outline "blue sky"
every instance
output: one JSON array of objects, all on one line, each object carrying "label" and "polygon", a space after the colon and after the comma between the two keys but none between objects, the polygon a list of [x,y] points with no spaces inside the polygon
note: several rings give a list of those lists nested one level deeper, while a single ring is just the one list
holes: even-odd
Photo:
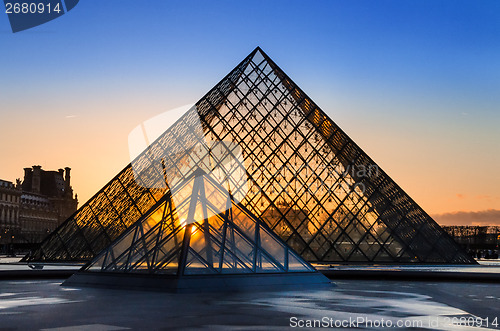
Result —
[{"label": "blue sky", "polygon": [[[500,209],[500,180],[498,175],[500,131],[500,1],[176,1],[82,0],[72,11],[53,21],[29,30],[12,34],[6,14],[0,16],[0,122],[8,127],[0,133],[0,153],[7,155],[0,167],[0,178],[11,180],[21,176],[23,167],[40,163],[47,169],[70,165],[83,198],[88,198],[128,162],[126,136],[138,123],[166,110],[196,101],[258,45],[335,121],[418,202],[432,213],[494,209]],[[93,185],[87,184],[89,175],[96,177]]]}]

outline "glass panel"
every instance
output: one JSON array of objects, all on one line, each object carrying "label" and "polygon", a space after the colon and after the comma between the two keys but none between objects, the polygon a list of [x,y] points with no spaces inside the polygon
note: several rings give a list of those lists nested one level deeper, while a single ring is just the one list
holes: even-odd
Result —
[{"label": "glass panel", "polygon": [[123,254],[121,257],[116,260],[113,260],[109,258],[105,261],[105,264],[103,268],[103,271],[118,272],[124,271],[126,270],[129,254]]},{"label": "glass panel", "polygon": [[278,266],[275,262],[271,261],[266,255],[259,251],[257,254],[257,260],[256,271],[257,273],[262,272],[268,273],[269,272],[283,272],[284,270]]},{"label": "glass panel", "polygon": [[[236,231],[229,227],[226,233],[226,240],[225,244],[226,250],[230,252],[235,256],[250,269],[252,269],[254,261],[255,253],[255,245],[251,243],[244,238]],[[224,258],[225,262],[228,261],[225,256]]]},{"label": "glass panel", "polygon": [[158,263],[155,267],[155,273],[160,274],[171,274],[173,275],[177,273],[178,269],[179,254],[174,254],[176,255],[172,255],[169,259],[166,255],[164,256],[158,256],[159,260],[161,257],[161,263]]},{"label": "glass panel", "polygon": [[129,249],[132,243],[132,241],[134,237],[135,231],[130,231],[130,233],[129,233],[113,245],[112,246],[110,250],[110,254],[111,254],[110,258],[114,259],[117,258],[127,250]]},{"label": "glass panel", "polygon": [[252,240],[255,240],[255,221],[253,220],[245,213],[239,208],[236,206],[232,208],[232,211],[233,221],[237,228],[249,238]]},{"label": "glass panel", "polygon": [[212,250],[213,248],[211,244],[211,238],[209,233],[203,231],[203,227],[199,224],[195,222],[191,228],[190,248],[199,255],[199,256],[213,267],[214,267],[213,255]]},{"label": "glass panel", "polygon": [[355,249],[348,258],[348,261],[360,262],[364,262],[368,261],[368,260],[359,249]]},{"label": "glass panel", "polygon": [[128,263],[130,268],[137,270],[141,270],[148,269],[150,264],[147,258],[143,258],[145,257],[147,253],[147,249],[145,245],[144,240],[141,238],[135,242],[133,248],[131,249],[130,256]]},{"label": "glass panel", "polygon": [[187,256],[187,260],[185,270],[185,274],[187,275],[200,274],[211,274],[216,273],[214,269],[209,268],[207,262],[202,259],[194,254],[190,249]]},{"label": "glass panel", "polygon": [[106,257],[106,254],[105,254],[101,256],[86,269],[88,271],[101,271],[101,270],[103,266],[104,261]]},{"label": "glass panel", "polygon": [[260,243],[261,249],[267,252],[271,256],[278,262],[279,262],[284,269],[285,262],[285,247],[276,239],[267,232],[268,231],[260,227]]},{"label": "glass panel", "polygon": [[314,269],[310,267],[293,253],[293,252],[290,251],[288,257],[288,271],[304,272],[309,271],[314,271]]},{"label": "glass panel", "polygon": [[221,272],[225,274],[240,273],[248,273],[252,272],[252,269],[250,269],[246,266],[232,254],[232,252],[228,250],[227,249],[224,253],[224,259]]}]

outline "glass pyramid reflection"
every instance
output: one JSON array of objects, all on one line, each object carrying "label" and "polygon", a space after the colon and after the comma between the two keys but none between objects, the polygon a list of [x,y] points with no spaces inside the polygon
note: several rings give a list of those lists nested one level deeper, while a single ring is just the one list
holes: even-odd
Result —
[{"label": "glass pyramid reflection", "polygon": [[44,241],[39,249],[24,261],[88,261],[96,256],[138,220],[143,217],[170,192],[175,205],[183,197],[172,194],[169,188],[189,177],[196,167],[206,169],[201,160],[193,156],[200,141],[230,141],[241,149],[241,161],[247,185],[234,185],[232,192],[238,203],[256,217],[262,220],[288,245],[307,261],[323,263],[341,262],[408,263],[476,263],[473,259],[426,213],[290,79],[261,49],[257,48],[207,94],[190,110],[83,206]]}]

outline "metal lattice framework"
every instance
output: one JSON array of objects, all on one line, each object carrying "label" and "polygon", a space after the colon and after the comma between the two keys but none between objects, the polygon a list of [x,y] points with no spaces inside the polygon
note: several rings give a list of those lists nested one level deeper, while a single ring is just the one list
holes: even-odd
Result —
[{"label": "metal lattice framework", "polygon": [[[304,261],[274,234],[263,222],[259,220],[240,204],[235,203],[228,191],[212,178],[200,170],[182,183],[176,191],[182,191],[182,199],[174,206],[171,194],[167,194],[143,217],[85,267],[82,271],[99,272],[163,274],[178,275],[241,274],[305,272],[315,272],[314,268]],[[187,210],[187,219],[180,218],[178,211]],[[219,199],[226,200],[223,204],[216,203]]]},{"label": "metal lattice framework", "polygon": [[[147,214],[169,191],[167,178],[176,177],[188,178],[197,167],[185,166],[196,161],[192,156],[201,139],[208,141],[232,141],[242,149],[250,189],[240,203],[251,213],[265,221],[278,236],[305,259],[312,262],[461,263],[476,263],[464,251],[301,90],[261,49],[257,48],[177,122],[162,135],[142,154],[120,173],[45,240],[36,252],[25,260],[36,261],[91,260],[136,221]],[[195,125],[201,121],[201,129]]]}]

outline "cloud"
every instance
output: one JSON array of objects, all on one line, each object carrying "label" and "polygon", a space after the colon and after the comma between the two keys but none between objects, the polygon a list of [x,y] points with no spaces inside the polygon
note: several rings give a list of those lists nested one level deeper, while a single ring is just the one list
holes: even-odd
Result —
[{"label": "cloud", "polygon": [[431,215],[435,221],[441,225],[472,225],[489,226],[487,225],[496,226],[500,226],[500,210],[494,209],[489,209],[481,211],[473,212],[468,212],[462,211]]},{"label": "cloud", "polygon": [[476,199],[481,200],[489,200],[493,199],[493,197],[488,195],[479,195],[475,196]]}]

